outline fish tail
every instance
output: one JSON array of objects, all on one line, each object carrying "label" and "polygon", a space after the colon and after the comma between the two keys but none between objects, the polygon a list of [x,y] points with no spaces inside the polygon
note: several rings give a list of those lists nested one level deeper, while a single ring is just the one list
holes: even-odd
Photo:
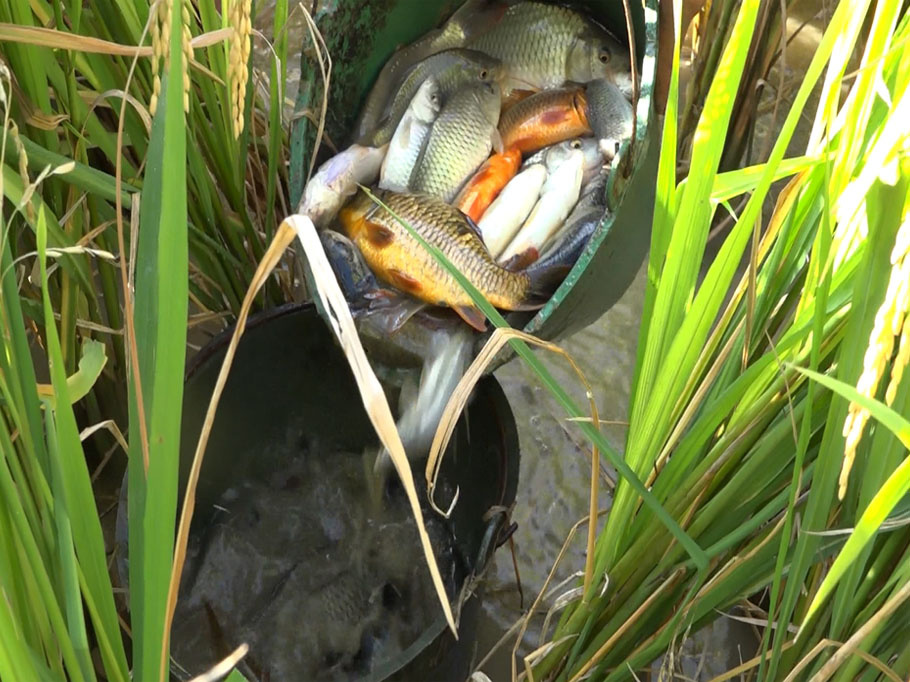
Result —
[{"label": "fish tail", "polygon": [[551,261],[537,261],[529,266],[524,272],[529,278],[529,287],[525,303],[543,305],[549,300],[572,269],[572,265],[564,263],[555,263]]}]

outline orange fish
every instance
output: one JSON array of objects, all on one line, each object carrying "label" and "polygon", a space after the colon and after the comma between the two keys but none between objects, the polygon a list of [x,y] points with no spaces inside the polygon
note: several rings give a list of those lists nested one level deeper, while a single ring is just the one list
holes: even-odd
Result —
[{"label": "orange fish", "polygon": [[400,290],[426,303],[450,307],[470,325],[481,332],[486,328],[486,318],[459,283],[398,221],[395,216],[406,222],[430,244],[438,248],[495,307],[505,310],[536,310],[543,305],[565,273],[564,269],[536,273],[533,277],[523,273],[510,271],[497,264],[484,245],[474,225],[455,207],[433,196],[374,190],[375,194],[389,209],[380,208],[362,190],[339,212],[338,221],[349,239],[359,248],[365,261],[376,276]]},{"label": "orange fish", "polygon": [[483,214],[505,186],[516,174],[521,163],[522,157],[521,151],[516,147],[511,147],[501,153],[493,154],[469,180],[454,201],[454,205],[475,222],[478,222]]},{"label": "orange fish", "polygon": [[545,147],[571,138],[584,136],[592,133],[587,114],[587,100],[584,88],[575,87],[540,92],[523,99],[501,115],[499,128],[504,148],[516,147],[523,153],[530,153]]}]

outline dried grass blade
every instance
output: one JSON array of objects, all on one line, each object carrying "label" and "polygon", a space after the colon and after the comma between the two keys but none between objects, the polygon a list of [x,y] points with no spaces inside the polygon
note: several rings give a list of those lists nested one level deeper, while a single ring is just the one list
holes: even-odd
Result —
[{"label": "dried grass blade", "polygon": [[305,216],[294,215],[287,218],[281,227],[280,232],[288,226],[296,232],[309,263],[320,301],[330,320],[332,329],[343,350],[356,380],[365,409],[382,444],[388,452],[403,484],[417,524],[421,542],[436,592],[442,606],[451,631],[457,639],[457,628],[425,526],[409,462],[407,458],[388,403],[381,385],[370,365],[362,346],[348,306],[325,254],[312,221]]},{"label": "dried grass blade", "polygon": [[[458,384],[448,402],[438,425],[430,451],[425,472],[430,502],[435,506],[433,496],[444,453],[459,418],[474,388],[486,369],[509,340],[517,339],[560,355],[567,360],[586,389],[593,427],[599,431],[599,420],[592,387],[575,361],[567,352],[555,344],[541,340],[530,334],[507,327],[497,327]],[[592,468],[590,486],[589,518],[596,518],[599,477],[599,450],[594,444],[592,454]],[[590,593],[590,585],[593,577],[594,549],[596,537],[596,523],[590,523],[588,534],[584,586],[586,595]]]}]

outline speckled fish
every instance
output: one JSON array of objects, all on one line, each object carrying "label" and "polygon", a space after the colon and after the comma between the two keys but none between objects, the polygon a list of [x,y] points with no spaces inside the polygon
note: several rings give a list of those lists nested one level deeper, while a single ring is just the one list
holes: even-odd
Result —
[{"label": "speckled fish", "polygon": [[453,93],[443,107],[433,126],[410,180],[409,186],[412,191],[428,194],[450,202],[468,178],[488,157],[495,141],[499,143],[497,127],[500,108],[500,89],[496,83],[485,83],[478,85],[466,86]]},{"label": "speckled fish", "polygon": [[600,141],[602,153],[610,160],[617,145],[632,136],[634,123],[634,111],[621,90],[613,84],[601,78],[588,84],[586,88],[586,93],[588,101],[588,119],[595,137]]},{"label": "speckled fish", "polygon": [[417,91],[427,78],[434,77],[438,83],[441,101],[444,103],[455,91],[467,85],[501,81],[503,71],[499,61],[473,50],[461,49],[454,49],[438,53],[417,64],[409,71],[375,130],[360,140],[361,145],[380,146],[388,142]]},{"label": "speckled fish", "polygon": [[467,0],[441,28],[429,32],[413,43],[396,51],[385,63],[363,106],[358,120],[354,128],[354,139],[359,140],[372,132],[388,107],[389,102],[410,69],[419,62],[439,52],[464,46],[468,38],[501,19],[505,11],[505,3],[483,0]]},{"label": "speckled fish", "polygon": [[318,228],[328,225],[348,198],[354,194],[358,184],[372,184],[378,179],[380,168],[386,152],[386,147],[376,148],[360,146],[355,144],[326,161],[306,184],[301,201],[298,207],[298,213],[308,216]]},{"label": "speckled fish", "polygon": [[540,163],[525,168],[509,182],[496,199],[485,212],[478,223],[484,241],[494,258],[498,257],[513,238],[535,206],[547,177],[547,168]]},{"label": "speckled fish", "polygon": [[396,129],[381,167],[379,188],[397,191],[405,191],[415,164],[429,132],[441,109],[441,96],[438,82],[435,77],[430,77],[421,85]]},{"label": "speckled fish", "polygon": [[[339,221],[349,237],[358,247],[373,271],[379,278],[425,302],[450,307],[470,325],[481,331],[486,328],[485,317],[458,283],[387,210],[376,205],[362,190],[339,214]],[[445,255],[495,307],[506,310],[527,310],[539,308],[545,300],[538,293],[538,285],[543,286],[545,278],[536,281],[521,273],[511,272],[497,265],[484,245],[473,224],[456,208],[438,199],[426,196],[376,190],[376,195],[392,212],[410,225],[428,242],[442,251]]]},{"label": "speckled fish", "polygon": [[524,153],[534,152],[544,147],[573,138],[591,134],[592,131],[588,121],[588,106],[584,89],[580,87],[546,90],[527,97],[503,114],[499,124],[500,133],[505,147],[516,147]]},{"label": "speckled fish", "polygon": [[501,21],[491,28],[468,41],[467,46],[486,53],[502,61],[509,79],[518,87],[540,89],[560,87],[568,81],[583,83],[599,78],[606,78],[632,97],[631,68],[628,49],[601,27],[579,13],[565,7],[537,2],[520,2],[509,7]]},{"label": "speckled fish", "polygon": [[465,185],[453,203],[457,207],[475,222],[479,221],[486,210],[517,172],[521,162],[521,153],[518,149],[513,147],[501,153],[495,154],[488,159]]},{"label": "speckled fish", "polygon": [[538,256],[549,237],[554,234],[563,223],[571,210],[578,200],[583,172],[584,156],[580,150],[572,150],[567,157],[556,169],[552,171],[542,189],[540,198],[529,216],[515,237],[497,260],[501,263],[506,263],[516,257],[523,262],[533,262]]}]

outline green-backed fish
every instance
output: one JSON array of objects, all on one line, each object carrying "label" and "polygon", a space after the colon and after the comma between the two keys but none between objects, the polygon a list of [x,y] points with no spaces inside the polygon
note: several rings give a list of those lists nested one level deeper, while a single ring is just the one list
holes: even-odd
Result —
[{"label": "green-backed fish", "polygon": [[509,7],[502,19],[489,29],[468,41],[467,46],[485,53],[502,61],[511,87],[541,89],[560,87],[568,81],[583,83],[600,78],[607,78],[631,97],[632,90],[631,69],[628,49],[597,24],[577,12],[561,6],[528,1],[515,4]]},{"label": "green-backed fish", "polygon": [[367,98],[354,129],[354,140],[361,140],[375,129],[392,99],[392,93],[396,92],[409,70],[424,59],[442,51],[464,46],[470,37],[500,20],[505,11],[505,3],[498,0],[467,0],[441,28],[429,32],[415,42],[396,51],[385,63]]},{"label": "green-backed fish", "polygon": [[501,145],[497,128],[500,110],[500,89],[497,83],[488,82],[477,85],[464,86],[451,95],[443,107],[433,126],[410,179],[409,188],[414,191],[431,195],[451,202],[465,182],[489,156],[495,142]]},{"label": "green-backed fish", "polygon": [[369,266],[379,278],[419,299],[432,304],[451,307],[471,326],[481,331],[485,329],[485,317],[458,283],[394,216],[401,218],[429,243],[439,249],[495,307],[506,310],[532,310],[541,307],[545,300],[546,277],[541,273],[538,280],[522,273],[509,271],[497,265],[483,243],[473,223],[456,208],[440,200],[429,196],[376,190],[375,195],[389,210],[379,206],[362,190],[341,210],[338,217],[341,227],[360,250]]},{"label": "green-backed fish", "polygon": [[503,73],[500,61],[476,51],[464,49],[452,49],[435,54],[415,65],[407,74],[375,130],[371,131],[360,140],[361,144],[378,147],[389,141],[421,85],[430,77],[434,77],[438,84],[441,99],[444,103],[449,96],[461,87],[466,85],[500,81]]}]

